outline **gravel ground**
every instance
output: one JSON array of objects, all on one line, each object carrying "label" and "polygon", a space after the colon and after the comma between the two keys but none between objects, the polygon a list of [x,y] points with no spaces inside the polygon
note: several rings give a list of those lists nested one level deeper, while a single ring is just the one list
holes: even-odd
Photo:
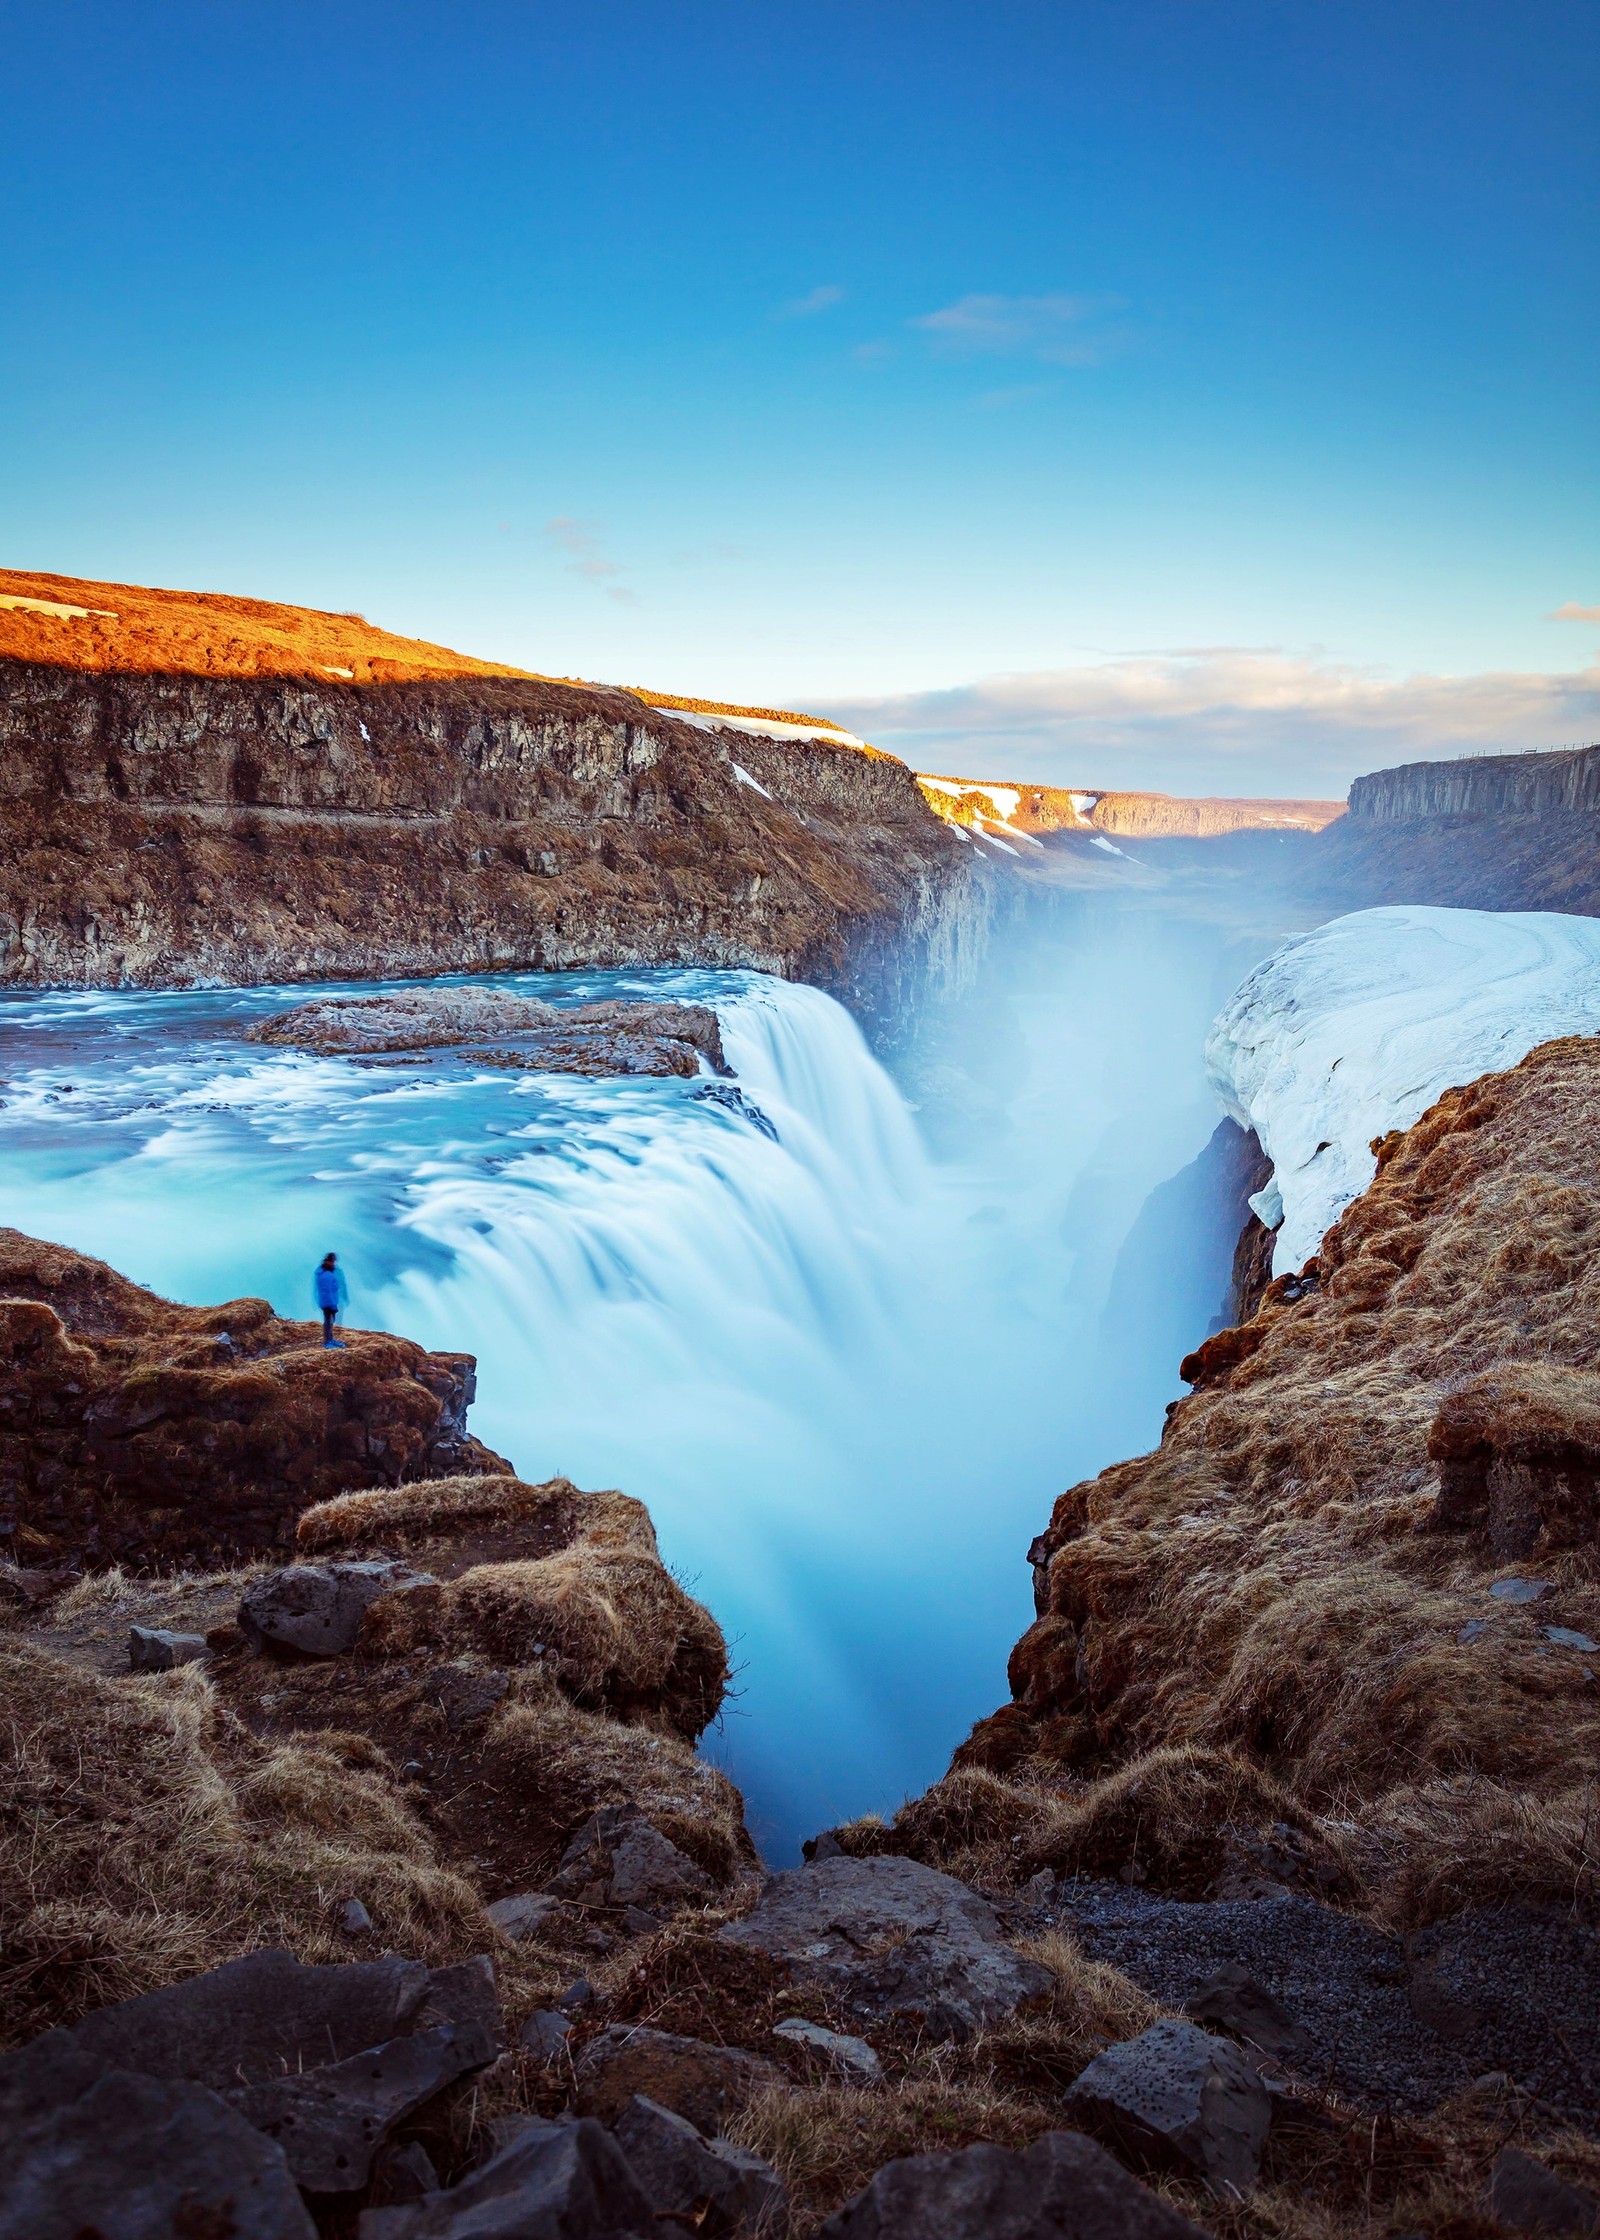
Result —
[{"label": "gravel ground", "polygon": [[1600,2128],[1600,1936],[1556,1915],[1514,1908],[1465,1916],[1401,1941],[1303,1895],[1190,1904],[1114,1883],[1061,1880],[1043,1912],[1075,1933],[1090,1956],[1112,1963],[1155,1996],[1180,2009],[1227,1962],[1239,1963],[1290,2012],[1315,2041],[1316,2052],[1298,2068],[1302,2078],[1362,2101],[1424,2109],[1486,2073],[1503,2071],[1557,2114],[1591,2129]]}]

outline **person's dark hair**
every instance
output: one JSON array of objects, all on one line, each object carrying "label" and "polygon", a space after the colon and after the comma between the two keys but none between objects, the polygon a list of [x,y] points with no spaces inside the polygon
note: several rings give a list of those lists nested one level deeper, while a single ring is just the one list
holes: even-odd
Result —
[{"label": "person's dark hair", "polygon": [[333,1269],[336,1264],[336,1254],[330,1251],[325,1256],[320,1266],[325,1269]]}]

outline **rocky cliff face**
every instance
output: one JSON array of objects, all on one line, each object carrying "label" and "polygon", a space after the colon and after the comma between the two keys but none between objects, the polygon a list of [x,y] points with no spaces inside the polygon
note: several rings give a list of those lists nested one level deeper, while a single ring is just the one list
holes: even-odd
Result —
[{"label": "rocky cliff face", "polygon": [[1430,903],[1507,910],[1551,910],[1600,915],[1600,748],[1411,764],[1357,778],[1351,789],[1349,814],[1304,848],[1294,867],[1301,892],[1338,910],[1380,903]]},{"label": "rocky cliff face", "polygon": [[1424,817],[1550,814],[1568,811],[1600,812],[1600,748],[1590,747],[1568,751],[1487,756],[1399,766],[1356,778],[1349,792],[1349,816],[1358,822],[1395,823]]},{"label": "rocky cliff face", "polygon": [[417,975],[466,970],[699,963],[756,967],[826,986],[881,1031],[927,972],[952,969],[986,920],[988,873],[930,812],[903,764],[823,736],[773,737],[675,717],[627,692],[481,673],[348,682],[334,676],[179,673],[0,659],[0,979],[11,985],[155,985]]},{"label": "rocky cliff face", "polygon": [[509,1469],[465,1430],[474,1383],[472,1357],[434,1353],[385,1333],[349,1332],[345,1351],[323,1349],[319,1325],[281,1321],[263,1299],[239,1299],[214,1308],[185,1308],[157,1298],[96,1259],[0,1229],[0,1554],[26,1569],[236,1561],[293,1543],[296,1517],[310,1504],[354,1489]]}]

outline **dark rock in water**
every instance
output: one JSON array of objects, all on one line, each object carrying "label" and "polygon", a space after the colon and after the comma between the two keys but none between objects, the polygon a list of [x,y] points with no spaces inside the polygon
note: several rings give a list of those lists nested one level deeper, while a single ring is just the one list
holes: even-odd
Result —
[{"label": "dark rock in water", "polygon": [[613,2131],[635,2176],[661,2216],[685,2219],[693,2228],[713,2234],[738,2228],[766,2235],[779,2233],[788,2220],[787,2194],[776,2172],[756,2154],[721,2139],[707,2139],[688,2119],[642,2096],[634,2096],[619,2113]]},{"label": "dark rock in water", "polygon": [[134,1625],[129,1628],[129,1668],[135,1672],[149,1672],[173,1669],[183,1664],[205,1659],[210,1653],[206,1637]]},{"label": "dark rock in water", "polygon": [[282,2148],[293,2177],[306,2190],[322,2193],[352,2192],[367,2184],[375,2153],[390,2131],[460,2076],[483,2064],[489,2053],[474,2033],[445,2026],[399,2038],[339,2063],[241,2088],[226,2095],[229,2105]]},{"label": "dark rock in water", "polygon": [[582,2114],[610,2122],[636,2094],[683,2115],[707,2136],[717,2134],[758,2090],[784,2084],[784,2072],[775,2064],[737,2048],[720,2046],[645,2027],[610,2025],[584,2047],[576,2063],[577,2105]]},{"label": "dark rock in water", "polygon": [[306,1655],[323,1657],[341,1654],[354,1646],[368,1607],[381,1596],[403,1586],[433,1582],[396,1559],[372,1559],[320,1564],[295,1565],[252,1582],[240,1602],[239,1626],[254,1646],[284,1648]]},{"label": "dark rock in water", "polygon": [[518,2033],[518,2045],[543,2065],[548,2065],[559,2057],[566,2049],[573,2025],[567,2018],[551,2010],[538,2010],[525,2020]]},{"label": "dark rock in water", "polygon": [[636,1804],[606,1805],[579,1828],[566,1847],[554,1877],[544,1886],[548,1896],[591,1905],[677,1905],[711,1896],[714,1888],[705,1873],[649,1821]]},{"label": "dark rock in water", "polygon": [[1232,2035],[1266,2053],[1305,2056],[1313,2051],[1313,2041],[1285,2007],[1238,1963],[1229,1963],[1186,2002],[1186,2013],[1195,2020],[1214,2022]]},{"label": "dark rock in water", "polygon": [[1046,1992],[1054,1979],[1008,1946],[992,1907],[956,1879],[899,1856],[861,1860],[838,1856],[773,1876],[753,1913],[719,1932],[725,1940],[753,1947],[789,1964],[797,1980],[821,1983],[861,2014],[917,2016],[932,2037],[960,2038]]},{"label": "dark rock in water", "polygon": [[111,2070],[82,2094],[21,2131],[9,2131],[0,2150],[0,2240],[189,2240],[226,2235],[228,2240],[315,2240],[315,2231],[280,2149],[206,2087]]},{"label": "dark rock in water", "polygon": [[1076,2078],[1064,2101],[1068,2116],[1136,2166],[1179,2171],[1201,2178],[1217,2199],[1240,2199],[1254,2188],[1271,2119],[1271,2099],[1257,2072],[1235,2047],[1187,2022],[1165,2019],[1128,2041],[1108,2047]]},{"label": "dark rock in water", "polygon": [[1507,2147],[1498,2155],[1489,2182],[1487,2204],[1491,2214],[1501,2223],[1525,2232],[1558,2235],[1590,2235],[1600,2231],[1600,2202],[1592,2195],[1565,2182],[1543,2164],[1516,2148]]},{"label": "dark rock in water", "polygon": [[487,2164],[456,2186],[407,2205],[364,2209],[359,2222],[359,2240],[647,2240],[661,2231],[652,2202],[641,2187],[616,2141],[596,2122],[547,2123],[533,2117]]},{"label": "dark rock in water", "polygon": [[1200,2228],[1149,2190],[1090,2139],[1073,2132],[1055,2132],[1017,2154],[986,2143],[955,2153],[900,2158],[881,2169],[863,2192],[822,2226],[819,2240],[1203,2240]]},{"label": "dark rock in water", "polygon": [[775,1143],[781,1140],[776,1125],[764,1111],[741,1090],[725,1083],[704,1083],[691,1093],[696,1101],[712,1103],[747,1121]]},{"label": "dark rock in water", "polygon": [[458,1048],[505,1036],[520,1038],[515,1048],[470,1051],[471,1060],[524,1070],[592,1075],[694,1075],[702,1054],[718,1074],[728,1074],[716,1012],[702,1005],[617,999],[566,1007],[479,986],[403,990],[379,996],[318,998],[255,1023],[244,1032],[246,1041],[313,1049],[324,1054],[377,1054]]}]

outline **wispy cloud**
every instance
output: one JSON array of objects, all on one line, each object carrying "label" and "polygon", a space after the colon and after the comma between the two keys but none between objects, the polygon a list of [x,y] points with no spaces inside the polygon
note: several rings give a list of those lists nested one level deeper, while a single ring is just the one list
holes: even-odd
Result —
[{"label": "wispy cloud", "polygon": [[835,285],[821,285],[810,290],[808,294],[780,305],[774,315],[782,320],[812,317],[835,306],[844,299],[844,289]]},{"label": "wispy cloud", "polygon": [[606,586],[607,596],[617,603],[631,605],[639,604],[639,593],[617,580],[623,572],[619,564],[607,555],[600,542],[600,524],[563,515],[545,522],[543,534],[567,555],[567,571]]},{"label": "wispy cloud", "polygon": [[1129,656],[1077,668],[992,676],[943,691],[826,704],[835,720],[926,770],[1066,784],[1260,796],[1342,797],[1353,775],[1397,762],[1565,745],[1600,738],[1600,665],[1574,672],[1392,677],[1313,656],[1270,650],[1216,648]]},{"label": "wispy cloud", "polygon": [[1600,605],[1587,606],[1568,600],[1552,612],[1546,619],[1555,621],[1588,623],[1600,623]]},{"label": "wispy cloud", "polygon": [[907,325],[927,335],[938,352],[949,357],[1024,356],[1054,364],[1081,365],[1098,361],[1117,338],[1092,324],[1115,306],[1110,299],[1062,294],[1024,296],[972,293],[940,309],[911,319]]}]

